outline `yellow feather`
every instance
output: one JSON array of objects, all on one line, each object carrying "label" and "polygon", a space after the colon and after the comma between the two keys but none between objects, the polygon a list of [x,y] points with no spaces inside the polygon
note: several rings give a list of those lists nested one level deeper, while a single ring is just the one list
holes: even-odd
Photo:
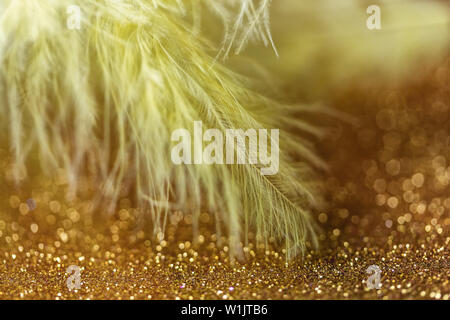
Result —
[{"label": "yellow feather", "polygon": [[[291,133],[296,128],[318,133],[298,117],[298,110],[271,100],[254,91],[249,81],[218,62],[215,57],[240,52],[249,40],[258,40],[274,47],[268,27],[268,1],[212,1],[199,6],[216,14],[223,22],[225,37],[222,49],[216,50],[198,31],[197,2],[147,0],[135,1],[75,1],[81,8],[82,22],[80,31],[67,28],[67,9],[74,1],[62,0],[4,0],[1,15],[1,58],[0,91],[2,122],[0,127],[8,133],[6,137],[18,165],[33,165],[28,162],[30,152],[36,153],[45,173],[61,167],[68,172],[70,185],[76,191],[78,177],[85,174],[96,175],[102,201],[114,204],[122,190],[132,188],[141,207],[146,208],[153,223],[155,233],[163,232],[165,218],[169,210],[181,209],[193,213],[195,235],[199,212],[203,209],[216,214],[224,221],[231,239],[231,250],[237,255],[237,244],[250,228],[255,230],[259,239],[277,238],[286,242],[289,256],[304,250],[307,238],[315,243],[314,223],[310,211],[319,200],[315,190],[313,172],[306,163],[324,166],[310,146]],[[170,159],[171,133],[178,128],[190,128],[194,120],[201,120],[206,128],[230,129],[235,128],[295,128],[281,133],[280,170],[276,176],[263,176],[256,165],[209,165],[175,166]]]}]

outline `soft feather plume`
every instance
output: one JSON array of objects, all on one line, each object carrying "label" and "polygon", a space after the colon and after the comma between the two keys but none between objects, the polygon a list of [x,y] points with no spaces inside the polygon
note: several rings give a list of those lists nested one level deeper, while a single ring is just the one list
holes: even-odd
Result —
[{"label": "soft feather plume", "polygon": [[[62,168],[68,172],[70,185],[76,190],[78,176],[93,168],[100,187],[103,201],[114,204],[121,190],[129,188],[135,193],[140,206],[146,207],[156,232],[163,232],[167,213],[171,209],[180,209],[194,213],[194,235],[200,210],[205,209],[224,220],[229,233],[232,252],[241,237],[252,227],[263,240],[273,237],[286,241],[289,257],[303,250],[307,239],[315,241],[314,224],[310,212],[317,199],[312,181],[312,172],[306,162],[324,166],[307,141],[291,133],[300,130],[316,135],[318,131],[298,118],[299,110],[268,99],[252,90],[248,81],[216,61],[212,48],[198,32],[198,11],[204,4],[197,2],[147,0],[133,1],[2,0],[0,48],[0,92],[2,121],[1,128],[8,132],[7,140],[18,164],[26,164],[31,151],[39,156],[41,168],[46,171]],[[191,128],[194,120],[202,120],[205,128],[281,128],[280,171],[276,176],[262,176],[256,165],[206,165],[174,166],[170,158],[171,132],[179,128]],[[232,50],[238,53],[249,39],[258,39],[268,44],[272,43],[268,26],[268,1],[216,1],[207,1],[209,8],[223,19],[225,28],[225,40],[220,55],[225,56]],[[82,9],[83,24],[80,31],[66,29],[66,7],[77,3]]]}]

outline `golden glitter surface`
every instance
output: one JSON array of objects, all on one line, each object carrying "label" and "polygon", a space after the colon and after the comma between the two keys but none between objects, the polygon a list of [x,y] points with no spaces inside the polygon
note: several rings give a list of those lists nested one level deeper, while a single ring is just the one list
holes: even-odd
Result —
[{"label": "golden glitter surface", "polygon": [[[442,299],[449,300],[449,239],[439,228],[448,228],[448,223],[437,219],[429,224],[425,222],[400,221],[400,217],[382,230],[370,232],[366,220],[349,214],[344,208],[333,219],[341,220],[342,226],[323,234],[324,245],[320,252],[311,252],[301,259],[286,263],[283,252],[264,245],[244,247],[245,261],[230,261],[227,245],[218,245],[216,234],[208,233],[208,223],[204,223],[202,231],[196,242],[176,240],[174,225],[168,228],[168,239],[154,242],[146,238],[144,231],[132,232],[124,230],[132,223],[129,209],[119,209],[119,220],[109,224],[106,231],[95,235],[82,232],[76,208],[66,208],[64,204],[53,216],[48,202],[42,211],[30,212],[20,219],[22,223],[0,220],[2,236],[0,298],[43,299],[321,299],[337,298],[400,299],[405,298]],[[369,265],[378,265],[381,270],[381,288],[377,290],[368,288],[366,284],[368,277],[366,270]],[[70,291],[66,284],[70,274],[65,272],[70,265],[79,266],[81,277],[80,289]],[[9,198],[16,208],[10,210],[19,215],[20,198],[14,195]],[[59,225],[55,235],[40,235],[50,225]],[[351,237],[348,233],[361,228],[365,230],[360,237]],[[42,214],[48,215],[55,219],[39,218]],[[36,220],[26,227],[25,220]],[[346,227],[344,221],[350,221]]]}]

